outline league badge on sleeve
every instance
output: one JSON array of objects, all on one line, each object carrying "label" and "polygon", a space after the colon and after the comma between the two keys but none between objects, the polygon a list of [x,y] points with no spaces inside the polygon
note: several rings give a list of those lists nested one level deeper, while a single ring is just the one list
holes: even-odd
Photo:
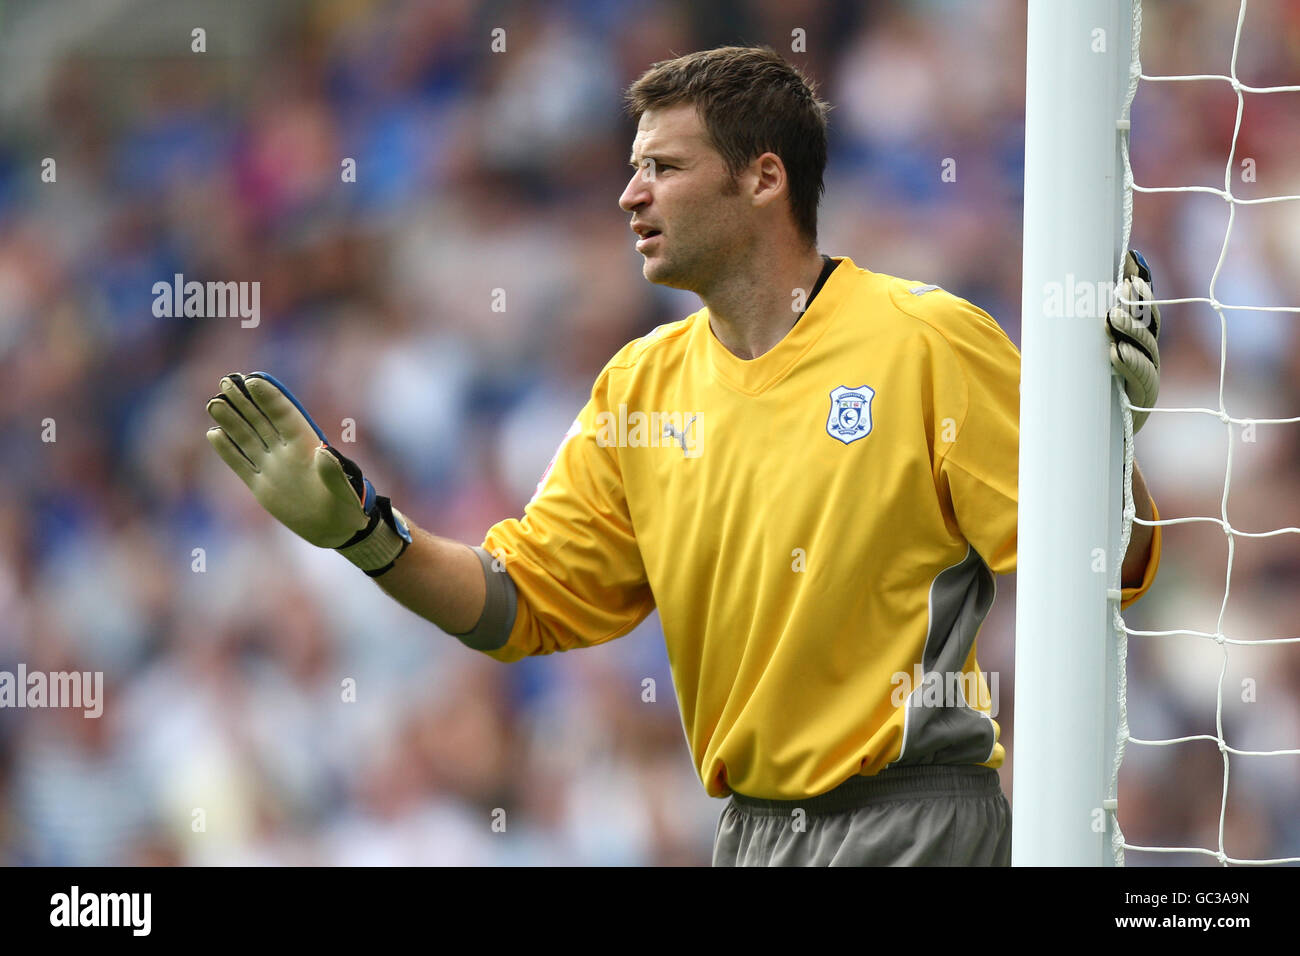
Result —
[{"label": "league badge on sleeve", "polygon": [[869,434],[872,428],[871,403],[875,393],[873,389],[866,385],[855,388],[840,386],[830,392],[831,405],[826,427],[828,434],[846,444],[851,443]]}]

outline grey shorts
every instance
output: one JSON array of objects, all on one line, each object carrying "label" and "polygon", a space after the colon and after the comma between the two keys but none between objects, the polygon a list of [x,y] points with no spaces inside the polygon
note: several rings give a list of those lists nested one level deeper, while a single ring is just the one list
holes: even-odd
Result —
[{"label": "grey shorts", "polygon": [[715,838],[713,866],[1010,866],[1011,846],[1011,808],[1000,786],[997,770],[976,766],[922,765],[890,768],[872,777],[856,776],[829,792],[803,800],[778,801],[757,799],[734,793],[722,811]]}]

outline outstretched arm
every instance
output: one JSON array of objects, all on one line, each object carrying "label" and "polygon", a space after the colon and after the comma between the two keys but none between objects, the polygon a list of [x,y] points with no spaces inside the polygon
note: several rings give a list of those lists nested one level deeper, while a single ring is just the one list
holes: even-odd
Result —
[{"label": "outstretched arm", "polygon": [[451,634],[462,634],[471,631],[479,621],[483,611],[486,597],[485,575],[479,557],[473,548],[462,543],[438,537],[413,525],[410,529],[413,540],[399,561],[384,575],[375,579],[380,588],[405,607]]},{"label": "outstretched arm", "polygon": [[379,496],[356,464],[335,449],[295,397],[284,386],[266,373],[232,374],[221,378],[220,393],[208,403],[208,411],[215,424],[207,433],[207,439],[268,512],[314,546],[334,548],[358,566],[398,602],[451,634],[462,635],[474,630],[483,615],[487,593],[483,558],[472,547],[432,535],[415,527],[386,498]]}]

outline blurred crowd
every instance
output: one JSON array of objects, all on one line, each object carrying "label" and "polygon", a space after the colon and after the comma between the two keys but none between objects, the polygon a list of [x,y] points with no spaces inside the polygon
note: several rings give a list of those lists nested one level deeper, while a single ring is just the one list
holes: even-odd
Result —
[{"label": "blurred crowd", "polygon": [[[657,619],[602,647],[501,666],[398,607],[336,555],[310,548],[267,516],[206,444],[204,404],[226,371],[266,369],[291,387],[336,442],[350,419],[356,442],[339,445],[420,526],[476,545],[491,523],[518,514],[602,365],[626,341],[699,308],[695,296],[646,284],[619,199],[634,127],[621,111],[621,91],[655,60],[722,43],[769,43],[814,77],[834,110],[820,247],[873,270],[937,283],[987,309],[1019,343],[1025,20],[1017,0],[808,0],[477,2],[466,0],[8,4],[0,64],[0,445],[7,476],[0,504],[0,669],[104,671],[104,717],[66,710],[0,710],[0,864],[707,864],[722,802],[706,797],[688,756]],[[1254,532],[1300,525],[1300,425],[1260,425],[1248,438],[1208,415],[1154,414],[1136,446],[1162,517],[1227,514],[1234,527]],[[1194,628],[1242,639],[1298,637],[1300,544],[1294,534],[1235,540],[1223,623],[1230,541],[1215,524],[1168,526],[1158,583],[1126,616],[1135,629]],[[1133,111],[1133,163],[1139,185],[1223,185],[1238,100],[1226,83],[1142,84]],[[1119,820],[1134,843],[1218,848],[1224,763],[1216,743],[1128,747]],[[1213,734],[1224,647],[1193,637],[1133,638],[1128,715],[1136,738]],[[1151,261],[1160,297],[1208,296],[1228,221],[1228,204],[1208,193],[1138,195],[1132,241]],[[1300,646],[1228,647],[1221,717],[1227,742],[1247,751],[1300,747]],[[1230,311],[1224,405],[1236,417],[1300,416],[1300,346],[1295,313]],[[1239,207],[1214,292],[1228,305],[1300,305],[1300,203]],[[1237,858],[1300,856],[1300,757],[1232,757],[1224,845]],[[1229,179],[1242,198],[1300,193],[1300,94],[1248,94]],[[1142,63],[1147,74],[1227,72],[1237,4],[1147,2]],[[1219,408],[1220,323],[1207,304],[1164,307],[1162,406]],[[1300,83],[1300,4],[1263,0],[1250,5],[1237,68],[1252,87]],[[156,317],[153,284],[184,279],[260,282],[260,319]],[[999,672],[1007,792],[1012,782],[1014,579],[1006,579],[980,638],[982,668]],[[1214,862],[1206,857],[1130,854],[1130,864]]]}]

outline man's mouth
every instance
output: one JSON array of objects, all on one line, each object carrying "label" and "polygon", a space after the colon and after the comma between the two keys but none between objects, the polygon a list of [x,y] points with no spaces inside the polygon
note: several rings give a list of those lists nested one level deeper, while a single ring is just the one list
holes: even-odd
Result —
[{"label": "man's mouth", "polygon": [[658,238],[662,233],[658,230],[649,230],[636,243],[635,248],[639,251],[643,251],[654,239]]}]

